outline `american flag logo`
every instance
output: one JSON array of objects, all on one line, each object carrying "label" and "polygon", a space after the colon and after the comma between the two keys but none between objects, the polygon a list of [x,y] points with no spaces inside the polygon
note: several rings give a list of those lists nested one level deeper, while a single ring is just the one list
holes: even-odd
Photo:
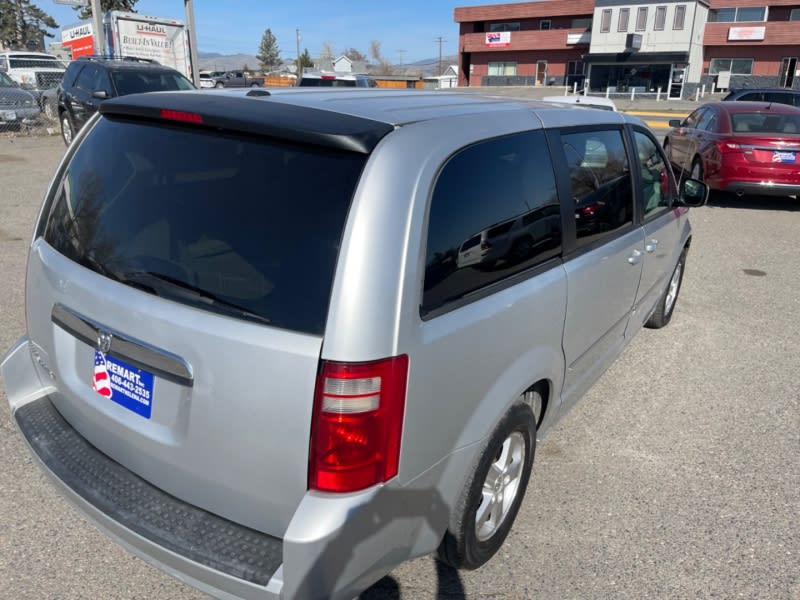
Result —
[{"label": "american flag logo", "polygon": [[93,381],[92,386],[94,391],[104,397],[111,398],[112,392],[110,385],[109,375],[107,369],[105,355],[99,351],[95,351],[95,357]]}]

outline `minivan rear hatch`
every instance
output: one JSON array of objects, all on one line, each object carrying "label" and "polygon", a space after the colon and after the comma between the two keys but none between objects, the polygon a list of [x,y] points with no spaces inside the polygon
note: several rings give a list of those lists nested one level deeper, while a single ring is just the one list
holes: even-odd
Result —
[{"label": "minivan rear hatch", "polygon": [[339,246],[350,203],[369,150],[381,136],[373,132],[358,139],[328,131],[325,136],[252,135],[266,124],[226,129],[180,105],[155,113],[133,100],[105,110],[59,171],[41,215],[28,266],[27,299],[29,339],[48,359],[57,391],[50,398],[63,417],[91,444],[129,470],[181,500],[267,534],[282,536],[306,487],[309,435],[315,380]]}]

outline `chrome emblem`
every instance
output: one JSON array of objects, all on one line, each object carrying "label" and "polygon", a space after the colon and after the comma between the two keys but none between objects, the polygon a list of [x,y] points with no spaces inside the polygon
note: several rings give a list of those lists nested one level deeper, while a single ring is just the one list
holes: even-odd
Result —
[{"label": "chrome emblem", "polygon": [[97,334],[97,340],[96,347],[98,351],[105,354],[110,350],[112,342],[113,335],[111,333],[100,330]]}]

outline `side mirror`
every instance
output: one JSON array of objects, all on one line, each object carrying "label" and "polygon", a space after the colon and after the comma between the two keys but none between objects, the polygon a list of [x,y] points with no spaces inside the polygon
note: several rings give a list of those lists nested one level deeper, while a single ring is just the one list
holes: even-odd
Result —
[{"label": "side mirror", "polygon": [[681,182],[678,201],[678,206],[695,207],[699,207],[705,205],[709,194],[709,188],[707,184],[695,179],[687,178]]},{"label": "side mirror", "polygon": [[671,127],[676,128],[681,127],[682,120],[678,119],[672,119],[668,121],[668,125]]},{"label": "side mirror", "polygon": [[109,96],[107,92],[103,90],[98,90],[93,92],[92,96],[95,98],[103,100],[108,98]]}]

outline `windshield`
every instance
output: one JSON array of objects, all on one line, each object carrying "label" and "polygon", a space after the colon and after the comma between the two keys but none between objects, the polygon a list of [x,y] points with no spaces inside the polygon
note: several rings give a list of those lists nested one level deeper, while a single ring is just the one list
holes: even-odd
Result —
[{"label": "windshield", "polygon": [[0,87],[18,87],[16,83],[12,80],[4,73],[0,71]]},{"label": "windshield", "polygon": [[50,59],[41,57],[10,57],[9,60],[10,68],[14,69],[27,68],[65,69],[66,67],[62,62],[55,58]]},{"label": "windshield", "polygon": [[338,251],[350,202],[366,159],[364,155],[272,140],[157,124],[113,120],[101,118],[73,154],[50,210],[46,208],[45,240],[63,255],[88,268],[131,287],[212,312],[310,334],[323,333]]},{"label": "windshield", "polygon": [[121,70],[112,73],[112,78],[119,96],[131,94],[158,91],[174,91],[195,89],[194,85],[182,74],[175,72],[152,72],[133,70]]}]

